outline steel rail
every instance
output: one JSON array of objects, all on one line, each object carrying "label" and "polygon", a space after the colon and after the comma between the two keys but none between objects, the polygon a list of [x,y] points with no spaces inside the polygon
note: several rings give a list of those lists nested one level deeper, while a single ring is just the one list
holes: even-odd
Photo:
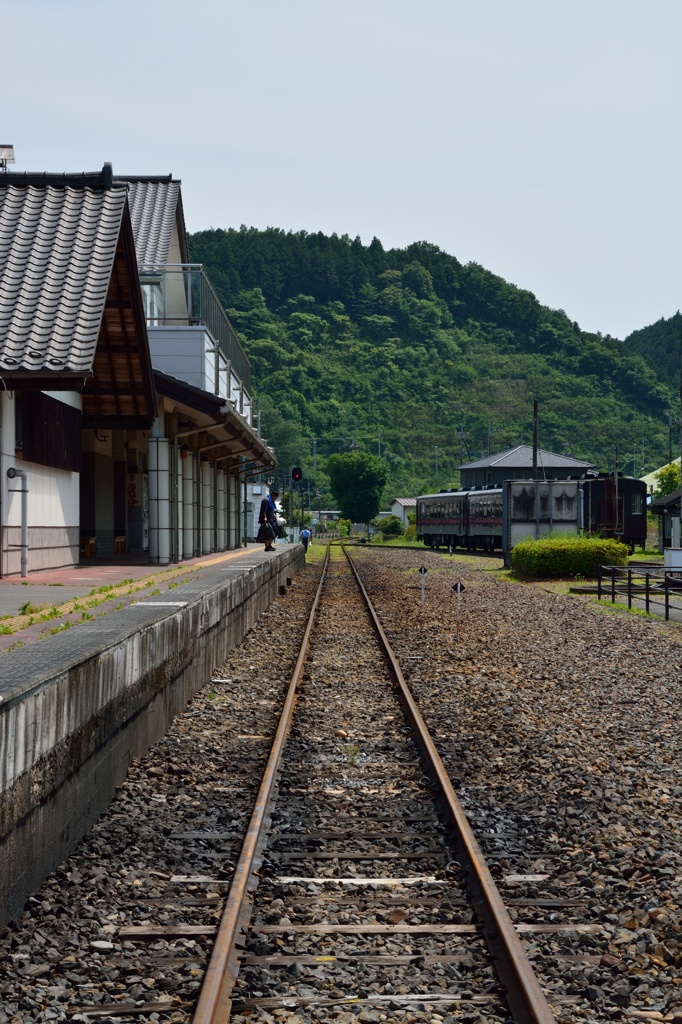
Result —
[{"label": "steel rail", "polygon": [[233,965],[233,952],[246,913],[249,889],[253,887],[253,873],[274,788],[284,746],[291,724],[300,679],[307,654],[309,642],[329,562],[329,546],[297,660],[289,686],[278,726],[264,773],[216,937],[215,943],[193,1019],[193,1024],[224,1024],[229,1018],[231,1007],[231,996],[238,970],[238,964]]},{"label": "steel rail", "polygon": [[493,879],[442,761],[400,668],[385,632],[349,553],[343,545],[344,552],[355,577],[383,646],[404,703],[429,769],[440,789],[447,813],[456,829],[461,854],[474,890],[474,908],[485,933],[515,1021],[519,1024],[556,1024],[555,1017],[527,957],[525,950]]}]

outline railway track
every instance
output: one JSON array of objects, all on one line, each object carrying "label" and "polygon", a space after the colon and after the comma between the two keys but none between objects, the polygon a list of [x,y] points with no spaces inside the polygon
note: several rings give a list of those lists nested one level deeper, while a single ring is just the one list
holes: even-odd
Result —
[{"label": "railway track", "polygon": [[532,921],[512,923],[419,712],[348,554],[327,566],[317,594],[194,1017],[195,1024],[253,1020],[286,1009],[302,1020],[342,1019],[346,1009],[366,1020],[440,1019],[468,1008],[490,1020],[551,1023],[555,1018],[526,957],[520,935],[592,928],[588,925],[537,920],[557,909],[554,900],[534,901]]},{"label": "railway track", "polygon": [[[442,769],[418,756],[417,728],[405,715],[404,703],[342,554],[338,552],[326,572],[321,603],[298,664],[299,692],[288,700],[294,719],[279,730],[280,765],[265,768],[320,574],[321,561],[308,566],[143,761],[134,764],[111,810],[27,904],[22,923],[0,940],[0,1024],[103,1020],[184,1024],[197,1020],[299,1024],[309,1021],[455,1024],[535,1019],[516,985],[491,919],[437,778]],[[678,984],[680,955],[674,804],[669,828],[661,816],[677,775],[673,761],[676,683],[657,689],[660,708],[651,710],[651,683],[640,679],[614,702],[613,679],[600,655],[599,637],[613,644],[613,626],[556,605],[556,598],[511,590],[513,607],[496,581],[458,565],[467,585],[462,627],[454,618],[451,565],[429,554],[428,602],[423,606],[410,583],[419,564],[407,554],[386,562],[359,548],[354,556],[464,806],[516,933],[561,1024],[626,1019],[682,1021]],[[650,666],[665,656],[676,680],[677,662],[646,624],[624,625],[628,645],[654,646]],[[527,640],[550,617],[555,631],[580,656],[557,659],[545,632]],[[660,736],[661,750],[652,752],[639,735],[643,721],[648,742]],[[612,772],[602,736],[612,737]],[[629,709],[641,701],[636,723]],[[586,741],[585,721],[597,738]],[[576,675],[578,662],[591,686]]]}]

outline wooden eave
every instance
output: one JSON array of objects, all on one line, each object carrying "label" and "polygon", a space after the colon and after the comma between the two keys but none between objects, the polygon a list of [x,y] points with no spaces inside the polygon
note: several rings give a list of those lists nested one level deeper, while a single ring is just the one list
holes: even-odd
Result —
[{"label": "wooden eave", "polygon": [[90,378],[83,387],[83,426],[92,428],[149,429],[156,415],[156,398],[151,361],[130,216],[126,203]]}]

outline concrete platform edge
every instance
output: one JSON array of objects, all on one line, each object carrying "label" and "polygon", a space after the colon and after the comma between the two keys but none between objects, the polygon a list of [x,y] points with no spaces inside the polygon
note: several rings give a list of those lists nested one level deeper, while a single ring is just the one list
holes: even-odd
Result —
[{"label": "concrete platform edge", "polygon": [[[44,670],[15,680],[4,677],[0,686],[0,931],[19,917],[27,898],[68,854],[106,808],[126,774],[131,759],[139,757],[167,731],[168,726],[278,595],[280,585],[304,564],[302,547],[297,544],[239,572],[217,573],[183,592],[187,599],[185,607],[150,607],[106,617],[97,642],[83,630],[80,656],[70,657],[65,643],[40,642]],[[2,669],[19,664],[20,651],[3,657]],[[140,622],[131,626],[131,615],[139,614]]]}]

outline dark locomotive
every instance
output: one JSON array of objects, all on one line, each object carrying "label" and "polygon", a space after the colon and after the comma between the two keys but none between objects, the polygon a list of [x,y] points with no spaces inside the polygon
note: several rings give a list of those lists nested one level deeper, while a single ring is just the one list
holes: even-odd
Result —
[{"label": "dark locomotive", "polygon": [[[505,548],[504,538],[509,536],[506,520],[508,514],[503,485],[448,491],[420,496],[417,500],[417,537],[428,546],[490,551]],[[609,474],[589,474],[579,480],[579,499],[574,524],[587,534],[619,539],[633,550],[636,545],[644,547],[647,533],[646,500],[646,484],[637,479]],[[529,509],[528,520],[534,515]]]}]

